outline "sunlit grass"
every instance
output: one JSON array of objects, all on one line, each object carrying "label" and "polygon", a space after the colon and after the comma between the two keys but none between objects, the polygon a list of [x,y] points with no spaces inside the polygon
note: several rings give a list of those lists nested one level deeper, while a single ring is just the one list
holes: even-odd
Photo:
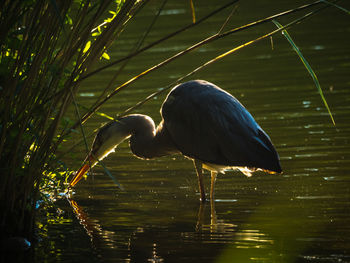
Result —
[{"label": "sunlit grass", "polygon": [[[326,100],[322,91],[321,86],[315,73],[309,63],[305,58],[302,53],[289,34],[286,29],[282,29],[282,33],[291,45],[293,49],[297,54],[301,60],[308,72],[311,76],[319,93],[324,104],[327,110],[332,121],[333,125],[335,125],[335,122],[333,116]],[[274,20],[271,21],[280,29],[284,28],[283,27],[278,21]]]}]

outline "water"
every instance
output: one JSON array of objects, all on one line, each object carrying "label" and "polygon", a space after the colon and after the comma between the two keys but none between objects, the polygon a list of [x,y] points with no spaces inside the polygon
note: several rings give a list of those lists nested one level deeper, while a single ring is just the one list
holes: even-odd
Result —
[{"label": "water", "polygon": [[[272,139],[280,155],[284,173],[280,175],[267,175],[259,172],[249,179],[237,171],[218,176],[215,203],[200,205],[196,176],[191,161],[181,156],[173,156],[147,161],[137,159],[132,156],[127,142],[120,145],[116,154],[109,156],[104,162],[125,190],[121,192],[100,167],[94,168],[95,175],[78,184],[70,200],[61,199],[56,202],[54,209],[47,211],[50,220],[41,222],[42,239],[37,246],[33,260],[37,262],[299,262],[350,262],[350,186],[350,144],[350,94],[349,15],[333,7],[292,28],[289,32],[317,74],[336,122],[333,126],[314,84],[299,59],[281,35],[273,36],[273,51],[269,38],[223,59],[191,77],[211,81],[234,95],[242,102]],[[244,42],[255,38],[274,29],[274,25],[270,23],[207,45],[133,84],[102,107],[100,111],[114,116],[161,87],[165,86],[210,59]],[[120,84],[163,59],[216,32],[232,10],[228,9],[196,28],[182,34],[132,60],[115,83]],[[275,2],[243,1],[228,24],[227,29],[297,6],[304,1],[284,1],[276,6]],[[170,1],[146,42],[149,43],[191,21],[188,2]],[[141,12],[133,24],[109,53],[112,59],[123,56],[145,30],[160,3],[153,2]],[[118,68],[111,68],[84,82],[80,91],[79,103],[90,105]],[[151,115],[157,123],[160,119],[159,108],[166,93],[149,102],[136,111]],[[84,146],[75,148],[65,161],[73,169],[77,169],[84,157]],[[198,18],[215,8],[216,2],[206,1],[206,3],[195,3]],[[87,134],[106,120],[101,117],[94,117],[86,123]],[[340,5],[350,10],[350,4],[340,0]],[[287,23],[292,18],[282,18],[279,23]]]}]

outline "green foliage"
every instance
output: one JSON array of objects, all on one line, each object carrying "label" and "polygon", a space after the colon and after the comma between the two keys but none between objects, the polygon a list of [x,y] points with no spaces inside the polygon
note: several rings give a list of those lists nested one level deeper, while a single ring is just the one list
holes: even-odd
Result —
[{"label": "green foliage", "polygon": [[58,164],[54,169],[44,171],[43,174],[44,175],[41,181],[40,188],[40,193],[44,193],[48,195],[52,194],[53,193],[57,193],[65,190],[68,178],[72,175],[73,171],[69,170],[67,166],[62,162],[58,160],[56,160]]},{"label": "green foliage", "polygon": [[[35,1],[6,0],[0,2],[0,61],[0,216],[0,232],[4,235],[20,234],[29,236],[33,225],[33,217],[37,199],[46,197],[42,194],[52,192],[62,187],[70,172],[66,167],[56,159],[55,155],[63,139],[62,135],[72,123],[65,115],[79,87],[78,80],[102,58],[109,59],[107,50],[129,20],[138,9],[142,1],[100,1],[92,3],[84,1]],[[111,17],[106,18],[109,10],[114,10]],[[98,21],[104,21],[101,25]]]}]

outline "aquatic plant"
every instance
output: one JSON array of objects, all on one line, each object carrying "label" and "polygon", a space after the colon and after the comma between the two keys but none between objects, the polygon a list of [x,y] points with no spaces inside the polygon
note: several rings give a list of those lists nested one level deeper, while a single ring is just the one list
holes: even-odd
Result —
[{"label": "aquatic plant", "polygon": [[55,153],[59,146],[60,136],[70,123],[64,116],[68,108],[74,101],[74,95],[79,87],[78,79],[102,58],[108,59],[107,49],[118,36],[128,22],[145,2],[133,0],[112,2],[108,1],[10,1],[0,2],[0,62],[0,112],[1,116],[0,133],[0,230],[2,237],[16,234],[30,236],[35,214],[36,201],[41,187],[48,187],[51,182],[59,182],[69,174],[62,169],[63,165],[55,158]]}]

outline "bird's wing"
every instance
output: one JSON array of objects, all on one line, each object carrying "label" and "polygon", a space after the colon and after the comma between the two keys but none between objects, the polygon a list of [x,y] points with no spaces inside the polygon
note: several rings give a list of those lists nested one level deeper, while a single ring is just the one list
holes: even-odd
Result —
[{"label": "bird's wing", "polygon": [[204,81],[191,81],[182,84],[174,88],[169,94],[162,107],[161,111],[165,126],[177,148],[185,155],[189,157],[198,159],[210,163],[231,166],[243,166],[259,168],[280,172],[280,168],[277,154],[268,136],[255,121],[251,115],[236,98],[212,84]]}]

